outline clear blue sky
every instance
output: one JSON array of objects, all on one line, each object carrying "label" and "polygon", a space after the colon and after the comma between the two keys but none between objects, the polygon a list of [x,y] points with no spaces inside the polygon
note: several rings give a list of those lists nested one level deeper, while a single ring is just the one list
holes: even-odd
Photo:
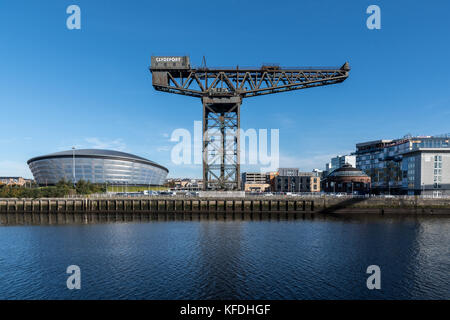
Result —
[{"label": "clear blue sky", "polygon": [[[450,1],[304,1],[300,0],[288,1],[104,1],[56,0],[40,1],[2,0],[0,4],[0,175],[17,175],[32,177],[25,162],[31,157],[77,147],[95,147],[122,150],[146,157],[168,167],[172,177],[201,176],[201,166],[177,166],[170,162],[170,148],[174,145],[168,138],[175,128],[193,129],[193,120],[201,120],[201,102],[194,98],[155,92],[148,69],[151,55],[190,55],[192,64],[199,65],[204,54],[210,66],[259,65],[264,62],[275,62],[288,66],[339,66],[348,60],[352,68],[349,79],[337,85],[247,99],[242,106],[241,124],[244,129],[255,128],[280,129],[281,166],[293,166],[305,170],[323,167],[332,155],[354,151],[356,143],[375,139],[400,137],[407,133],[429,135],[450,132]],[[381,6],[382,30],[369,30],[366,26],[366,9],[371,3]],[[81,7],[82,30],[67,30],[66,25],[66,8],[73,3]]]}]

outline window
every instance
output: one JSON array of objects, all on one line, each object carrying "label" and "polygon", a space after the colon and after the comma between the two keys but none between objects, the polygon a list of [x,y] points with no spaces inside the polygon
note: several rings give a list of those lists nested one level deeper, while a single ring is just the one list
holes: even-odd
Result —
[{"label": "window", "polygon": [[442,155],[435,155],[434,158],[434,175],[433,179],[434,183],[434,189],[438,189],[442,187],[441,183],[442,181],[442,175],[441,177],[442,171]]},{"label": "window", "polygon": [[433,198],[440,198],[442,196],[442,192],[440,191],[433,191]]}]

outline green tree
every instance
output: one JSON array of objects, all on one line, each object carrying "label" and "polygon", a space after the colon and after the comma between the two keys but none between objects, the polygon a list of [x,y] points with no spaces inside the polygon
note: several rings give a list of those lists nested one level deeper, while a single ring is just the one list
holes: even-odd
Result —
[{"label": "green tree", "polygon": [[87,182],[83,180],[79,180],[76,184],[76,193],[79,194],[89,194],[89,186]]}]

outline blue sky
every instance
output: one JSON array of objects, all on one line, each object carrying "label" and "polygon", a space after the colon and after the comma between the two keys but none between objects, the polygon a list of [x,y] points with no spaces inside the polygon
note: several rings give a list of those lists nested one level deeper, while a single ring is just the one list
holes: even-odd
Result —
[{"label": "blue sky", "polygon": [[[5,0],[0,2],[0,109],[1,123],[0,148],[0,175],[17,175],[32,177],[25,162],[31,157],[77,147],[93,147],[121,150],[148,158],[168,167],[172,177],[201,176],[201,166],[175,165],[170,161],[170,151],[175,143],[169,141],[170,134],[179,127],[193,131],[193,120],[201,121],[201,104],[199,99],[156,92],[152,87],[148,69],[151,55],[190,55],[192,64],[199,65],[204,54],[209,66],[260,65],[265,62],[275,62],[287,66],[339,66],[348,60],[352,69],[349,77],[343,84],[245,99],[241,111],[241,125],[244,129],[253,128],[280,129],[280,166],[298,167],[304,171],[323,167],[331,156],[354,151],[356,143],[375,139],[400,137],[408,133],[430,135],[450,132],[450,61],[449,20],[450,2],[446,1],[281,1],[106,1],[35,1]],[[76,3],[81,9],[81,30],[67,30],[66,25],[66,7]],[[381,30],[369,30],[366,26],[366,9],[371,3],[381,7]]]}]

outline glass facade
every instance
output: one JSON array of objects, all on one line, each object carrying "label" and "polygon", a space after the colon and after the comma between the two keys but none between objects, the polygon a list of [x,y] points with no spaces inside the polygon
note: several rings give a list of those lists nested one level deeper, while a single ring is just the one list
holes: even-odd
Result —
[{"label": "glass facade", "polygon": [[408,189],[413,190],[415,189],[416,177],[416,164],[417,156],[411,155],[412,156],[405,157],[403,158],[402,165],[402,170],[403,174],[402,181],[402,185],[404,189]]},{"label": "glass facade", "polygon": [[[356,164],[358,168],[366,172],[372,179],[372,188],[381,191],[390,191],[396,188],[398,193],[403,193],[412,194],[425,188],[421,184],[426,177],[421,175],[420,156],[420,152],[450,148],[450,135],[443,135],[441,136],[409,137],[393,140],[379,140],[365,143],[357,144],[356,159]],[[434,158],[434,188],[439,189],[443,178],[441,177],[442,169],[442,159],[438,156]],[[415,151],[419,152],[418,157],[411,153]]]},{"label": "glass facade", "polygon": [[75,156],[75,160],[71,157],[50,157],[34,160],[30,160],[29,165],[31,171],[37,183],[41,185],[52,185],[63,179],[70,181],[74,181],[73,168],[73,163],[75,163],[75,181],[83,180],[101,184],[140,185],[162,185],[168,173],[168,171],[155,164],[147,163],[124,159],[86,157],[80,156]]}]

